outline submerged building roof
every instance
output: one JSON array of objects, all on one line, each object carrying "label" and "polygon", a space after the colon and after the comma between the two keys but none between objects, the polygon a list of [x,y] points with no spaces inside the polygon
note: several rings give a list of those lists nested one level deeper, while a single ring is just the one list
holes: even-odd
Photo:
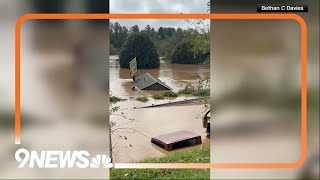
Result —
[{"label": "submerged building roof", "polygon": [[157,145],[168,151],[179,148],[183,148],[183,147],[195,145],[202,144],[201,136],[192,132],[186,131],[178,131],[174,132],[157,136],[152,138],[151,141],[152,143]]},{"label": "submerged building roof", "polygon": [[159,79],[151,76],[149,73],[146,73],[138,77],[135,83],[135,85],[138,89],[143,90],[172,90],[172,89]]}]

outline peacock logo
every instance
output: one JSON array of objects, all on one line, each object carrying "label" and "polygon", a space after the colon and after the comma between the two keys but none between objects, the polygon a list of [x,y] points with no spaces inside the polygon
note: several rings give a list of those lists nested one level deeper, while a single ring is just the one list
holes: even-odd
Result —
[{"label": "peacock logo", "polygon": [[101,167],[106,168],[112,168],[113,166],[112,162],[111,164],[111,159],[104,154],[102,155],[99,154],[97,155],[94,157],[93,157],[91,162],[90,165],[91,168],[97,168]]}]

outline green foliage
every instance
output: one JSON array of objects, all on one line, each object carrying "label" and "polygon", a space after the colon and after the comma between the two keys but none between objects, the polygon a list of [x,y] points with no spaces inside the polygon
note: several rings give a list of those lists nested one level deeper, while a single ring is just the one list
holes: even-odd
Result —
[{"label": "green foliage", "polygon": [[210,95],[210,80],[209,78],[207,79],[200,79],[197,83],[191,84],[187,84],[184,89],[183,89],[178,92],[179,94],[190,95],[201,97],[209,97]]},{"label": "green foliage", "polygon": [[118,55],[120,51],[119,50],[119,49],[114,47],[113,44],[110,44],[110,55]]},{"label": "green foliage", "polygon": [[143,29],[140,30],[139,26],[135,25],[130,28],[130,30],[124,26],[122,26],[118,23],[110,23],[110,51],[113,55],[118,53],[118,55],[124,44],[126,39],[131,35],[139,33],[145,33],[151,38],[154,43],[158,53],[162,57],[167,60],[171,59],[171,55],[173,50],[180,42],[187,39],[190,43],[192,45],[188,51],[191,52],[195,60],[195,61],[190,60],[189,64],[193,64],[205,62],[209,62],[210,48],[210,38],[209,34],[210,30],[209,25],[205,24],[203,20],[187,20],[189,26],[187,30],[184,30],[180,28],[176,29],[172,27],[161,27],[157,30],[148,25]]},{"label": "green foliage", "polygon": [[184,40],[182,41],[176,45],[176,46],[173,50],[171,54],[171,63],[178,64],[197,64],[202,62],[198,62],[195,58],[192,51],[193,45],[190,40]]},{"label": "green foliage", "polygon": [[179,95],[180,94],[173,91],[165,91],[162,95],[165,97],[178,97]]},{"label": "green foliage", "polygon": [[206,61],[209,62],[210,52],[210,29],[209,25],[205,24],[203,20],[199,19],[197,20],[186,20],[189,24],[189,28],[188,29],[185,33],[185,39],[188,39],[192,45],[190,50],[193,54],[195,60],[201,63]]},{"label": "green foliage", "polygon": [[109,28],[110,37],[110,41],[111,47],[115,48],[116,49],[120,49],[123,45],[128,36],[128,29],[124,26],[122,26],[117,22],[113,23],[110,23]]},{"label": "green foliage", "polygon": [[[113,179],[210,179],[210,169],[114,169],[111,171],[110,178]],[[182,152],[178,152],[164,156],[164,157],[148,159],[141,162],[142,163],[210,163],[210,147],[203,147],[205,148],[190,151],[181,153]]]},{"label": "green foliage", "polygon": [[140,97],[136,98],[137,101],[144,102],[148,102],[149,100],[147,97],[143,96],[144,97]]},{"label": "green foliage", "polygon": [[209,57],[209,53],[195,51],[196,47],[195,43],[193,40],[189,39],[185,39],[177,44],[173,50],[171,54],[171,62],[175,64],[198,64],[202,63]]},{"label": "green foliage", "polygon": [[206,96],[210,96],[210,90],[208,89],[198,89],[195,91],[194,92],[192,95],[202,97]]},{"label": "green foliage", "polygon": [[132,59],[136,57],[138,66],[138,68],[159,68],[160,65],[160,61],[158,53],[156,47],[154,43],[149,36],[145,33],[134,33],[129,36],[126,41],[121,50],[119,58],[120,60],[120,66],[124,68],[129,68],[129,63]]},{"label": "green foliage", "polygon": [[189,85],[186,85],[184,89],[183,89],[178,92],[179,94],[192,95],[193,91],[194,93],[194,88],[190,85],[192,84],[187,84]]},{"label": "green foliage", "polygon": [[113,104],[124,101],[126,101],[126,99],[124,99],[114,96],[111,94],[110,95],[110,103]]},{"label": "green foliage", "polygon": [[131,33],[136,33],[140,32],[138,25],[135,25],[131,27],[130,30]]},{"label": "green foliage", "polygon": [[158,100],[163,100],[164,98],[165,97],[161,94],[154,94],[152,97],[153,99]]},{"label": "green foliage", "polygon": [[210,161],[210,148],[211,147],[207,146],[201,149],[192,150],[187,152],[179,153],[180,152],[173,153],[163,157],[157,158],[147,159],[142,162],[147,163],[209,163]]},{"label": "green foliage", "polygon": [[170,58],[170,55],[172,50],[177,43],[183,39],[186,34],[187,31],[180,28],[174,29],[176,28],[170,27],[161,27],[157,30],[156,30],[149,25],[146,25],[146,27],[140,31],[140,30],[139,26],[135,25],[130,28],[130,30],[128,30],[125,26],[121,26],[119,23],[115,22],[116,23],[110,23],[110,51],[114,54],[118,52],[119,52],[128,36],[135,33],[143,32],[149,35],[151,39],[155,42],[159,55],[163,57]]}]

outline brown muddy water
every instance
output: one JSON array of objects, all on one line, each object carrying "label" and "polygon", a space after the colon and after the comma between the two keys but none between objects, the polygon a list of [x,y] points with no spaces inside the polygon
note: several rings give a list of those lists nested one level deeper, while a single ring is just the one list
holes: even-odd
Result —
[{"label": "brown muddy water", "polygon": [[[210,144],[209,140],[206,136],[205,130],[202,126],[202,122],[201,118],[205,113],[208,108],[205,103],[201,102],[197,103],[191,103],[183,105],[176,105],[143,109],[136,109],[133,107],[138,107],[162,103],[187,99],[192,97],[181,97],[162,100],[154,100],[150,97],[154,94],[159,94],[164,91],[131,91],[131,87],[134,86],[130,77],[130,73],[128,69],[121,69],[117,60],[118,56],[110,56],[110,60],[109,64],[110,70],[110,90],[112,95],[126,99],[126,101],[115,104],[115,106],[119,106],[120,110],[114,114],[122,114],[128,118],[126,119],[117,115],[111,115],[110,120],[115,123],[114,129],[119,129],[112,134],[113,158],[114,162],[134,162],[143,160],[148,158],[159,157],[169,153],[166,151],[151,143],[151,137],[180,130],[187,130],[198,134],[202,136],[203,145],[188,147],[172,151],[170,153],[180,151],[188,151],[194,149],[199,149]],[[197,82],[199,78],[208,78],[210,75],[210,64],[200,65],[175,65],[162,61],[160,69],[153,69],[139,71],[140,75],[146,73],[158,78],[167,84],[176,92],[184,87],[188,83]],[[146,104],[136,100],[136,98],[141,96],[148,96],[149,100]]]}]

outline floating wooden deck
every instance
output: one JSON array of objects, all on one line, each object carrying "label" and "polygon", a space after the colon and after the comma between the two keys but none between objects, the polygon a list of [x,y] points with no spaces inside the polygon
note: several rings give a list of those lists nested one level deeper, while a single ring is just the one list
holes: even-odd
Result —
[{"label": "floating wooden deck", "polygon": [[152,138],[151,141],[154,144],[166,150],[166,151],[170,151],[174,149],[183,148],[183,147],[195,145],[202,144],[201,136],[192,132],[186,131],[177,131],[171,133],[165,134],[158,136]]}]

